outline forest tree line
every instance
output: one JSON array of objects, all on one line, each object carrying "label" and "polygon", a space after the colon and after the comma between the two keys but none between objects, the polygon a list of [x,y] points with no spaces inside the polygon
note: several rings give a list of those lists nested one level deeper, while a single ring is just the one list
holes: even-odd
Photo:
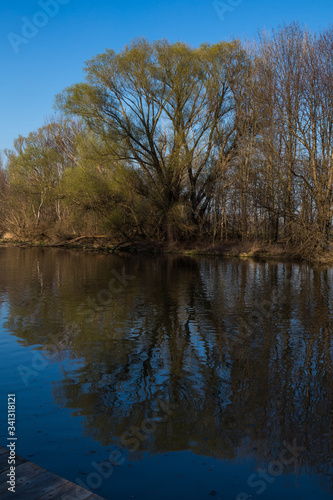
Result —
[{"label": "forest tree line", "polygon": [[196,49],[179,42],[135,40],[118,53],[108,50],[86,63],[86,82],[72,85],[56,97],[57,116],[35,132],[15,140],[13,149],[6,151],[6,167],[0,169],[0,231],[10,231],[19,237],[36,237],[43,234],[54,240],[78,236],[103,234],[115,239],[148,240],[163,242],[203,241],[217,243],[229,240],[251,240],[265,242],[282,242],[300,247],[308,254],[325,249],[330,241],[333,210],[333,26],[315,34],[294,23],[260,35],[252,43],[244,44],[238,41],[204,44]]}]

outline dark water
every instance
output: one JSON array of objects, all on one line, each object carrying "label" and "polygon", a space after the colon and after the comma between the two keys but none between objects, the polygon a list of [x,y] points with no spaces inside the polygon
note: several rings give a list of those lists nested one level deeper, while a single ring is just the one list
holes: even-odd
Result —
[{"label": "dark water", "polygon": [[260,263],[213,258],[155,257],[120,257],[46,249],[0,249],[0,330],[1,366],[0,445],[5,446],[7,435],[6,415],[7,393],[16,393],[18,453],[43,467],[81,484],[108,499],[163,500],[172,499],[326,499],[332,496],[333,385],[332,381],[333,271],[303,265],[280,263]]}]

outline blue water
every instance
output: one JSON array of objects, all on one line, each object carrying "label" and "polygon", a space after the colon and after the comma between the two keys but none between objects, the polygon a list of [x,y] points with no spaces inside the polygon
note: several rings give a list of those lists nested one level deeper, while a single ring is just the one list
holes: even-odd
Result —
[{"label": "blue water", "polygon": [[[17,404],[17,453],[37,464],[87,488],[107,499],[238,499],[327,499],[332,497],[332,301],[333,279],[331,271],[295,264],[241,262],[221,259],[170,257],[120,257],[64,251],[29,249],[0,249],[0,300],[1,406],[0,446],[5,446],[7,436],[6,415],[7,394],[15,392]],[[101,299],[115,270],[120,273],[124,270],[134,278],[117,288],[108,301]],[[282,465],[279,457],[294,440],[301,451]],[[230,342],[244,331],[248,332],[240,343]],[[67,330],[73,321],[79,328]],[[119,464],[110,464],[110,454]]]}]

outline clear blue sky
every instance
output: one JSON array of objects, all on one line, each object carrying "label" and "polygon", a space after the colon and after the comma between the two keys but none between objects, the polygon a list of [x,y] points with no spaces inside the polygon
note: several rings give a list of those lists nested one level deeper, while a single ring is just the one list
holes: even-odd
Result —
[{"label": "clear blue sky", "polygon": [[[0,41],[1,55],[0,104],[1,115],[0,136],[0,150],[12,147],[13,141],[19,134],[25,135],[43,125],[44,120],[53,113],[54,96],[68,85],[82,80],[84,62],[107,48],[120,49],[133,38],[143,36],[151,40],[165,38],[173,42],[181,39],[195,47],[203,42],[214,42],[236,38],[246,38],[254,36],[258,29],[276,27],[284,21],[288,22],[294,20],[305,23],[312,29],[325,28],[333,19],[333,0],[225,0],[224,4],[235,5],[225,13],[224,20],[220,19],[212,0],[153,0],[142,1],[82,0],[58,0],[58,7],[53,7],[55,15],[35,16],[42,10],[40,4],[48,0],[0,0]],[[22,18],[44,26],[24,33],[25,22]],[[56,0],[50,0],[53,5]]]}]

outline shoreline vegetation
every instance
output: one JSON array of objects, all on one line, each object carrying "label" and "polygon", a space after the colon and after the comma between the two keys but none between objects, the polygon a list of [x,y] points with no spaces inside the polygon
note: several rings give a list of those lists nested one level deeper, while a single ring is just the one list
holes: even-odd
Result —
[{"label": "shoreline vegetation", "polygon": [[251,259],[263,260],[267,261],[274,260],[293,262],[306,262],[310,264],[328,265],[329,266],[333,265],[333,248],[312,259],[304,258],[299,250],[286,245],[282,243],[267,244],[258,242],[246,241],[233,241],[214,244],[205,244],[202,242],[181,244],[177,243],[170,244],[144,241],[127,241],[115,242],[106,236],[83,236],[63,241],[51,241],[44,237],[32,240],[26,239],[16,239],[14,235],[10,235],[8,238],[0,237],[0,248],[7,247],[32,248],[50,248],[73,249],[91,252],[99,252],[109,254],[147,254],[154,255],[169,254],[189,256],[216,256],[226,258]]},{"label": "shoreline vegetation", "polygon": [[14,141],[13,149],[5,151],[6,165],[0,165],[0,234],[13,233],[19,245],[97,248],[111,252],[130,251],[180,252],[190,254],[301,259],[310,262],[333,263],[333,25],[317,33],[292,23],[261,34],[249,45],[238,40],[201,45],[195,48],[181,42],[135,40],[118,52],[108,49],[85,63],[85,81],[72,85],[56,96],[55,109],[58,114],[36,131]]}]

